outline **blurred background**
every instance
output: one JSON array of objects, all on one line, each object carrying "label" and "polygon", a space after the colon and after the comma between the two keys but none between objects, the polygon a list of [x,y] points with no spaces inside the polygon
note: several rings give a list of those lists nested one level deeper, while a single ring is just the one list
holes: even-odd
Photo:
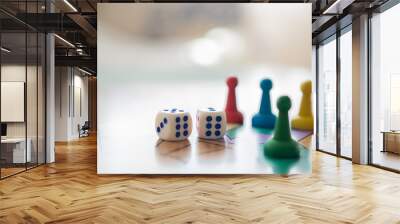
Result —
[{"label": "blurred background", "polygon": [[[177,103],[182,101],[181,97],[216,98],[220,101],[211,101],[210,104],[218,103],[217,107],[223,107],[225,96],[225,78],[229,75],[235,75],[239,77],[238,97],[239,105],[251,98],[252,104],[248,110],[254,113],[258,105],[260,91],[258,82],[265,77],[273,79],[275,87],[271,93],[274,99],[281,94],[289,94],[297,107],[300,81],[311,79],[311,38],[309,18],[310,4],[273,4],[269,5],[219,4],[137,4],[133,5],[113,4],[104,7],[100,4],[98,25],[99,35],[98,39],[99,51],[99,81],[104,84],[99,87],[109,90],[120,89],[125,85],[148,83],[152,85],[161,85],[163,89],[158,88],[150,91],[149,86],[144,86],[144,96],[159,95],[164,98],[168,92],[175,96],[175,84],[181,89],[176,92]],[[163,106],[174,106],[165,99]],[[129,97],[138,96],[139,90]],[[214,86],[219,88],[211,90]],[[193,93],[195,89],[200,92]]]}]

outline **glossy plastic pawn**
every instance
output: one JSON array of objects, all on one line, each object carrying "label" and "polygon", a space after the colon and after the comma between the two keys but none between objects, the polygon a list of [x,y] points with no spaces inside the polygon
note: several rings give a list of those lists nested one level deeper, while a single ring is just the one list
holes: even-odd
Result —
[{"label": "glossy plastic pawn", "polygon": [[307,81],[303,83],[302,82],[301,88],[300,88],[302,92],[302,96],[299,113],[298,114],[291,122],[292,126],[293,129],[307,130],[312,131],[314,127],[314,120],[312,112],[312,83],[311,81]]},{"label": "glossy plastic pawn", "polygon": [[227,123],[238,124],[243,124],[243,116],[241,112],[237,109],[236,98],[236,87],[238,84],[238,79],[232,76],[227,78],[226,83],[228,87],[228,92],[227,101],[225,109],[227,121]]},{"label": "glossy plastic pawn", "polygon": [[269,79],[265,79],[260,82],[260,86],[262,90],[262,94],[259,112],[253,116],[252,121],[252,126],[258,128],[272,129],[275,127],[276,117],[271,111],[271,107],[270,92],[272,88],[272,81]]},{"label": "glossy plastic pawn", "polygon": [[295,158],[300,158],[300,149],[301,147],[298,142],[294,141],[291,136],[291,131],[289,121],[288,112],[291,107],[291,99],[287,96],[283,96],[278,99],[277,104],[278,109],[279,113],[276,125],[274,130],[273,137],[265,143],[263,147],[264,153],[267,157],[284,159]]}]

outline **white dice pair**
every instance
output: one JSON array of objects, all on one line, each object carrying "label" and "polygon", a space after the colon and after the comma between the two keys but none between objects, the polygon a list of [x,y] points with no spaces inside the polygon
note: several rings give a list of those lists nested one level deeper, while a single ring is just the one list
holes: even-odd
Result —
[{"label": "white dice pair", "polygon": [[[156,131],[160,139],[170,141],[178,141],[187,139],[190,135],[192,131],[192,119],[190,113],[180,109],[172,108],[174,109],[167,109],[160,111],[157,113],[155,125]],[[197,130],[200,138],[211,139],[218,139],[223,137],[225,133],[226,129],[226,116],[224,111],[218,111],[213,108],[206,108],[208,109],[197,110]]]}]

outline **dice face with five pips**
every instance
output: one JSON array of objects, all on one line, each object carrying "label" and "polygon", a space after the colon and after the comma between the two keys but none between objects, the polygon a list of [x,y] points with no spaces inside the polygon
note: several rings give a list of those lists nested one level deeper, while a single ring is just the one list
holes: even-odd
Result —
[{"label": "dice face with five pips", "polygon": [[208,108],[197,110],[196,120],[197,118],[197,127],[198,135],[200,138],[209,139],[218,139],[222,138],[225,134],[226,128],[226,116],[225,112],[221,110],[217,110],[211,107]]},{"label": "dice face with five pips", "polygon": [[192,131],[192,119],[190,113],[185,111],[182,109],[173,108],[171,109],[165,109],[158,112],[156,116],[155,123],[155,128],[158,135],[160,139],[168,141],[178,141],[187,139],[190,135]]}]

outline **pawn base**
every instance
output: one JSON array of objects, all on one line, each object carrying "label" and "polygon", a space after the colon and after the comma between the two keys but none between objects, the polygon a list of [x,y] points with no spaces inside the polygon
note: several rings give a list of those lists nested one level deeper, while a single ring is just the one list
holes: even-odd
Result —
[{"label": "pawn base", "polygon": [[291,124],[292,128],[302,130],[308,130],[312,131],[314,127],[313,117],[301,117],[299,116],[295,118],[291,121]]},{"label": "pawn base", "polygon": [[242,113],[238,111],[234,112],[230,111],[226,111],[226,115],[227,123],[234,124],[243,124],[243,117]]},{"label": "pawn base", "polygon": [[300,144],[295,141],[291,139],[288,141],[279,141],[274,139],[270,139],[265,143],[263,147],[265,156],[273,158],[286,159],[292,159],[299,158],[300,156]]},{"label": "pawn base", "polygon": [[276,120],[276,116],[272,114],[267,115],[261,114],[257,113],[259,114],[254,115],[252,119],[252,127],[269,129],[273,129],[275,126]]}]

